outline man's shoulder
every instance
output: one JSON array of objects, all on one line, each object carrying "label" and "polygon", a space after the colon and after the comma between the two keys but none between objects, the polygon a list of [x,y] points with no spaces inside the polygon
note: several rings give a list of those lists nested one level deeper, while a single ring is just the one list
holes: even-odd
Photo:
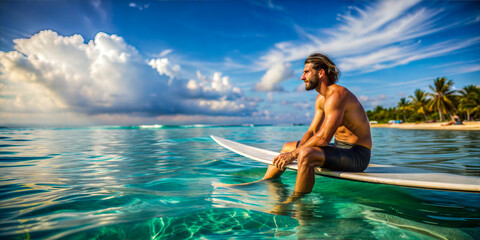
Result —
[{"label": "man's shoulder", "polygon": [[347,88],[336,84],[333,84],[328,87],[328,88],[326,96],[327,97],[335,95],[339,95],[342,97],[346,95],[352,94]]},{"label": "man's shoulder", "polygon": [[316,101],[315,99],[316,104],[322,104],[325,100],[325,96],[321,95],[322,94],[317,94]]}]

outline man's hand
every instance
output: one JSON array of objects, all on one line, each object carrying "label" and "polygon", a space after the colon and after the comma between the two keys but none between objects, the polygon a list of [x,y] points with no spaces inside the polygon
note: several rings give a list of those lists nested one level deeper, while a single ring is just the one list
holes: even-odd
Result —
[{"label": "man's hand", "polygon": [[295,157],[292,151],[287,153],[283,153],[277,156],[273,159],[273,165],[282,171],[284,171],[286,166],[295,160]]}]

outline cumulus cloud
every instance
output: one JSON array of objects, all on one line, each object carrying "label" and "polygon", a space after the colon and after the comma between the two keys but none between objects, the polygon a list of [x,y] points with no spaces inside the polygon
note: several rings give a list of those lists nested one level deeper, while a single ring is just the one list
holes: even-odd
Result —
[{"label": "cumulus cloud", "polygon": [[231,84],[228,76],[222,76],[222,73],[216,71],[211,77],[203,75],[200,71],[197,71],[197,76],[195,79],[183,80],[177,80],[182,83],[175,86],[170,89],[183,99],[183,103],[189,114],[197,114],[202,113],[207,114],[211,114],[215,113],[219,115],[236,115],[243,116],[251,114],[254,111],[261,99],[248,97],[245,96],[242,90],[236,87]]},{"label": "cumulus cloud", "polygon": [[45,30],[27,39],[18,39],[14,41],[16,51],[0,52],[0,102],[0,112],[50,112],[69,111],[83,113],[88,115],[105,114],[121,114],[166,115],[170,114],[241,115],[251,115],[256,106],[255,102],[245,97],[240,89],[231,84],[228,77],[216,72],[210,78],[197,73],[197,79],[186,80],[179,77],[180,66],[170,62],[168,58],[144,59],[135,48],[127,44],[121,36],[98,33],[95,38],[87,43],[81,35],[62,36],[53,31]]},{"label": "cumulus cloud", "polygon": [[283,91],[283,88],[280,83],[290,78],[294,77],[294,72],[290,69],[291,65],[290,63],[276,63],[269,69],[267,71],[259,83],[257,83],[254,89],[257,91]]},{"label": "cumulus cloud", "polygon": [[[78,35],[63,37],[52,31],[43,31],[29,39],[18,39],[14,41],[16,51],[1,53],[0,58],[2,78],[6,80],[7,86],[24,85],[39,86],[47,90],[38,92],[45,94],[44,98],[51,99],[58,99],[80,111],[95,111],[95,109],[107,108],[112,109],[127,106],[137,98],[138,86],[135,82],[135,76],[140,77],[142,70],[138,62],[139,56],[136,50],[124,43],[123,39],[117,36],[100,33],[86,45],[82,36]],[[21,98],[28,95],[25,91],[17,88],[16,95]],[[36,109],[31,106],[25,105],[26,109]],[[81,110],[88,106],[90,110]]]},{"label": "cumulus cloud", "polygon": [[168,58],[159,58],[155,59],[151,59],[148,63],[152,68],[156,69],[159,74],[168,76],[170,79],[168,83],[170,85],[173,79],[177,77],[181,68],[180,65],[176,64],[173,65],[170,63]]},{"label": "cumulus cloud", "polygon": [[203,76],[200,71],[197,71],[197,79],[191,79],[187,82],[186,87],[186,91],[182,90],[184,96],[196,99],[200,98],[211,99],[223,98],[227,100],[235,100],[240,98],[243,96],[243,92],[237,87],[232,86],[228,76],[222,76],[222,73],[218,72],[215,72],[212,77]]}]

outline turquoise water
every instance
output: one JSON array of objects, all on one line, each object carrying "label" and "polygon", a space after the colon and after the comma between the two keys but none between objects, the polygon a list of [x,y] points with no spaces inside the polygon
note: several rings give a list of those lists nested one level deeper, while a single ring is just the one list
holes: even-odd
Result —
[{"label": "turquoise water", "polygon": [[[313,193],[290,204],[283,203],[293,191],[296,173],[288,170],[281,179],[234,188],[214,187],[214,183],[241,183],[257,180],[263,176],[265,166],[235,154],[219,146],[208,137],[212,134],[263,148],[279,151],[284,142],[299,139],[306,130],[305,126],[216,127],[200,126],[180,127],[103,127],[60,129],[48,128],[18,129],[0,129],[0,239],[250,239],[267,238],[290,239],[305,238],[320,239],[480,239],[480,194],[434,191],[338,180],[317,176]],[[429,131],[374,128],[372,132],[374,143],[372,163],[408,166],[465,175],[480,176],[480,131]]]}]

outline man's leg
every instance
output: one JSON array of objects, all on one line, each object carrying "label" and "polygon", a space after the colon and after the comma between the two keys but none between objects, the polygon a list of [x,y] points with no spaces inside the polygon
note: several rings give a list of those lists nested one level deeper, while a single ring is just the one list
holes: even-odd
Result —
[{"label": "man's leg", "polygon": [[[272,165],[269,165],[267,170],[262,180],[276,178],[280,177],[283,173],[285,171],[282,171],[276,167]],[[292,141],[294,142],[288,142],[285,144],[284,145],[281,151],[281,153],[283,153],[290,152],[295,150],[297,146],[297,141]]]},{"label": "man's leg", "polygon": [[292,204],[303,197],[303,195],[307,194],[311,192],[313,188],[315,180],[315,176],[314,167],[322,167],[325,161],[325,157],[321,148],[306,147],[301,149],[297,159],[298,163],[298,170],[297,175],[296,182],[293,195],[287,198],[287,200],[280,204],[276,205],[274,209],[271,213],[278,214],[293,212],[291,208],[292,208]]},{"label": "man's leg", "polygon": [[298,156],[298,169],[295,187],[294,190],[294,195],[300,195],[309,193],[312,191],[315,181],[315,175],[314,168],[323,166],[325,161],[325,157],[324,153],[321,148],[313,147],[304,147],[300,152]]},{"label": "man's leg", "polygon": [[[224,184],[218,183],[220,184],[215,184],[215,186],[222,187],[227,187],[244,186],[260,182],[264,180],[276,178],[280,177],[283,172],[285,172],[280,170],[273,165],[269,165],[267,170],[263,178],[259,180],[252,182],[245,183],[239,184]],[[284,145],[281,151],[281,153],[290,152],[296,149],[297,144],[297,140],[293,142],[289,142]]]}]

